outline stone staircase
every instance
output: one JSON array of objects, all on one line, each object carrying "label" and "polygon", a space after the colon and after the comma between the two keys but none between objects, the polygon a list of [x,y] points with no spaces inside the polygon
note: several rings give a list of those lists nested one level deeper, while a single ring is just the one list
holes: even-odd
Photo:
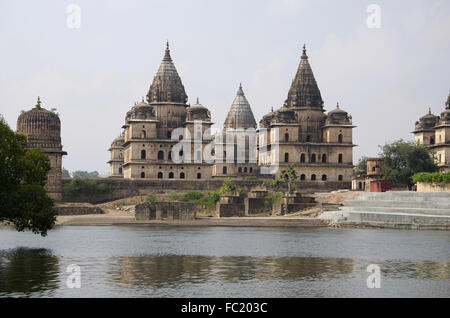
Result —
[{"label": "stone staircase", "polygon": [[354,200],[344,201],[342,207],[337,211],[324,211],[320,217],[338,224],[354,224],[369,225],[387,227],[434,228],[450,229],[450,193],[442,192],[420,192],[393,191],[389,192],[377,193],[363,192]]}]

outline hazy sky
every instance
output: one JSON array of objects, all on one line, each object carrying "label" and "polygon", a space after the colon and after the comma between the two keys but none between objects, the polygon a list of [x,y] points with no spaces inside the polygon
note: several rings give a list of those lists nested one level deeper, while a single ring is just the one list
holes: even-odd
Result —
[{"label": "hazy sky", "polygon": [[[64,157],[63,166],[69,170],[96,170],[107,173],[108,148],[112,140],[120,134],[126,112],[146,94],[163,57],[166,39],[170,41],[171,54],[192,104],[198,96],[203,105],[210,109],[215,127],[221,128],[241,81],[257,121],[273,107],[278,108],[283,104],[300,60],[301,48],[306,42],[310,62],[328,112],[338,103],[353,116],[354,130],[354,162],[362,155],[374,156],[379,153],[378,145],[400,138],[411,140],[415,121],[431,107],[434,114],[442,112],[450,89],[450,1],[360,1],[243,0],[173,1],[60,1],[0,0],[0,112],[14,130],[19,111],[33,108],[39,95],[46,109],[57,108],[62,122],[62,143],[69,156]],[[81,8],[81,28],[72,29],[67,26],[67,6],[73,3]],[[378,4],[381,9],[381,28],[367,28],[366,20],[370,14],[366,11],[369,4]]]}]

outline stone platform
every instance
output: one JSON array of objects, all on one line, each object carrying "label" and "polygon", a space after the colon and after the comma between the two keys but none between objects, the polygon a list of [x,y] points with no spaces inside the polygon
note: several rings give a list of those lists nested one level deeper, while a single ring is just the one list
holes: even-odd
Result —
[{"label": "stone platform", "polygon": [[361,225],[400,228],[418,228],[441,229],[450,229],[450,196],[448,193],[430,192],[422,192],[392,191],[391,192],[375,193],[362,193],[354,200],[344,201],[343,205],[340,210],[323,212],[320,218],[336,224],[349,225]]}]

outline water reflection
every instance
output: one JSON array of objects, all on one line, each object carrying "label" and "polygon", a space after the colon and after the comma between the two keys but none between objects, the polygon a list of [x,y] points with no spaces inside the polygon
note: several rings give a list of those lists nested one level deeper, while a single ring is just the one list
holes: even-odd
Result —
[{"label": "water reflection", "polygon": [[334,278],[352,273],[355,260],[342,258],[280,257],[249,257],[241,256],[237,257],[229,256],[224,257],[177,255],[149,255],[145,256],[125,257],[111,259],[108,276],[115,282],[133,285],[147,285],[158,288],[187,283],[201,284],[208,281],[239,282],[251,280],[294,280],[305,279]]},{"label": "water reflection", "polygon": [[17,248],[0,252],[0,295],[19,293],[28,294],[39,291],[52,290],[58,288],[58,258],[52,254],[50,250],[42,249]]}]

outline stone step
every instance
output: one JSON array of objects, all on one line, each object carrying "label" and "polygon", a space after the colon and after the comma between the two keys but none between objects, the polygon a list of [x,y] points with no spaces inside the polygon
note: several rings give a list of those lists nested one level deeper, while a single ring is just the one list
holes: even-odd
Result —
[{"label": "stone step", "polygon": [[370,198],[375,198],[373,197],[380,198],[386,197],[407,198],[442,198],[450,200],[450,194],[447,192],[425,192],[405,191],[391,191],[387,192],[363,192],[357,197],[361,199]]},{"label": "stone step", "polygon": [[421,208],[403,207],[388,207],[366,206],[348,206],[344,205],[341,209],[341,211],[346,212],[353,212],[364,213],[368,212],[377,213],[388,213],[409,214],[413,214],[434,215],[440,215],[450,217],[450,210],[448,209]]},{"label": "stone step", "polygon": [[344,206],[359,207],[404,207],[423,208],[427,208],[448,209],[450,212],[450,201],[426,200],[414,202],[409,201],[397,200],[348,200],[343,203]]},{"label": "stone step", "polygon": [[435,202],[450,203],[450,198],[440,197],[425,197],[419,196],[415,197],[411,196],[412,197],[402,196],[374,196],[364,197],[358,196],[360,197],[355,198],[355,200],[360,201],[372,201],[370,202],[377,201],[400,201],[411,202],[411,204],[413,204],[417,202]]},{"label": "stone step", "polygon": [[382,213],[370,213],[358,212],[356,213],[352,212],[350,213],[344,213],[344,217],[346,222],[380,222],[400,224],[417,224],[428,225],[432,224],[435,225],[450,226],[450,216],[433,215],[413,214]]}]

